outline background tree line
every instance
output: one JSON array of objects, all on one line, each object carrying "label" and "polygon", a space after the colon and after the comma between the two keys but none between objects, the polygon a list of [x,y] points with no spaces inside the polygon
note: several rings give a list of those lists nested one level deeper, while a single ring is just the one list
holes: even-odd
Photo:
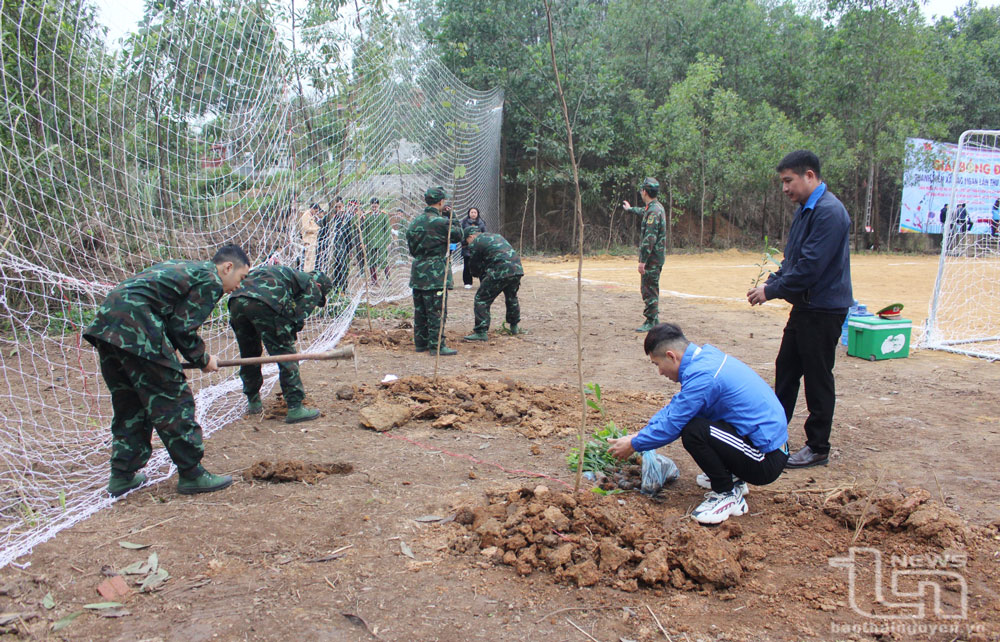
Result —
[{"label": "background tree line", "polygon": [[[573,124],[584,198],[586,244],[591,250],[634,242],[637,222],[622,217],[621,200],[637,201],[636,187],[647,174],[661,182],[661,199],[673,218],[669,245],[701,248],[758,245],[765,236],[781,240],[794,210],[781,193],[774,168],[783,153],[806,146],[824,161],[824,177],[853,215],[856,247],[927,249],[933,241],[924,235],[897,235],[904,141],[908,136],[953,141],[966,129],[1000,127],[1000,8],[978,8],[973,2],[929,25],[918,3],[907,0],[832,0],[820,5],[762,0],[564,0],[553,3],[560,69]],[[506,95],[502,151],[504,232],[530,249],[564,251],[574,248],[571,180],[562,123],[550,67],[543,4],[532,0],[419,0],[413,7],[422,29],[453,73],[475,88],[503,85]]]}]

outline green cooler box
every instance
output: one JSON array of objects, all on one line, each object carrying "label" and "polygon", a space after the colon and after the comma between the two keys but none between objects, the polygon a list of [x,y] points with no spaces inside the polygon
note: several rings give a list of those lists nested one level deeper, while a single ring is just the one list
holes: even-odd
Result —
[{"label": "green cooler box", "polygon": [[875,316],[865,317],[849,317],[848,322],[848,355],[870,360],[870,361],[908,357],[912,322],[907,319],[885,319]]}]

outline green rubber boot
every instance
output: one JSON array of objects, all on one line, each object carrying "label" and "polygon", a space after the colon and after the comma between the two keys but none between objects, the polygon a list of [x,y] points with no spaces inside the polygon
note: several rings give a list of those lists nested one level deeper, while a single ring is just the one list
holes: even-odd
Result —
[{"label": "green rubber boot", "polygon": [[442,346],[436,351],[432,349],[430,350],[431,354],[436,353],[442,356],[448,356],[455,355],[459,352],[457,350],[444,346]]},{"label": "green rubber boot", "polygon": [[416,346],[415,348],[415,352],[420,353],[429,351],[427,350],[429,349],[425,346]]},{"label": "green rubber boot", "polygon": [[135,473],[131,475],[121,475],[113,473],[110,478],[107,490],[112,497],[119,497],[140,486],[146,481],[147,477],[142,473]]},{"label": "green rubber boot", "polygon": [[213,493],[224,488],[229,488],[233,482],[233,478],[228,475],[214,475],[203,468],[201,474],[193,478],[182,477],[177,480],[177,492],[183,495],[195,495],[199,493]]},{"label": "green rubber boot", "polygon": [[201,473],[198,477],[190,478],[180,477],[178,481],[177,488],[178,493],[187,495],[212,492],[224,489],[230,486],[233,482],[232,477],[227,475],[216,475],[202,469]]},{"label": "green rubber boot", "polygon": [[658,324],[654,321],[646,321],[643,325],[635,329],[636,332],[648,332]]},{"label": "green rubber boot", "polygon": [[485,333],[475,332],[462,338],[466,341],[480,341],[484,342],[488,341],[488,335]]},{"label": "green rubber boot", "polygon": [[305,407],[300,405],[295,407],[289,408],[286,416],[285,423],[291,424],[313,420],[320,416],[320,410]]},{"label": "green rubber boot", "polygon": [[246,414],[249,415],[261,415],[263,411],[262,401],[258,393],[252,397],[248,397],[248,404]]},{"label": "green rubber boot", "polygon": [[510,332],[511,336],[518,335],[528,334],[528,331],[524,328],[517,324],[515,324],[510,327]]}]

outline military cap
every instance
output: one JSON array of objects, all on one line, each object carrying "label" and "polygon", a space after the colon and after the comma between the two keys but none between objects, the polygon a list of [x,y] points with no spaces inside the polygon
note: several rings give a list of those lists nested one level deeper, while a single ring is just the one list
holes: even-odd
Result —
[{"label": "military cap", "polygon": [[657,196],[659,189],[659,184],[657,180],[648,176],[643,182],[641,186],[640,190],[646,190],[650,196]]},{"label": "military cap", "polygon": [[441,201],[447,198],[447,194],[444,187],[440,186],[427,189],[424,195],[425,202],[429,205],[432,205]]},{"label": "military cap", "polygon": [[332,290],[333,286],[331,278],[321,271],[313,271],[312,274],[313,279],[317,284],[324,298]]}]

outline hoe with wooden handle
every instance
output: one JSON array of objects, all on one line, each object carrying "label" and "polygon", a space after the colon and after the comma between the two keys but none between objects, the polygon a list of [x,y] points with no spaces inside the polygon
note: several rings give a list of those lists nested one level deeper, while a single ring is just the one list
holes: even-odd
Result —
[{"label": "hoe with wooden handle", "polygon": [[[356,369],[356,357],[354,346],[350,345],[319,353],[296,353],[292,354],[223,360],[218,360],[217,364],[220,368],[228,367],[297,361],[314,360],[341,360],[354,359]],[[195,369],[199,366],[186,362],[181,364],[183,369]]]}]

